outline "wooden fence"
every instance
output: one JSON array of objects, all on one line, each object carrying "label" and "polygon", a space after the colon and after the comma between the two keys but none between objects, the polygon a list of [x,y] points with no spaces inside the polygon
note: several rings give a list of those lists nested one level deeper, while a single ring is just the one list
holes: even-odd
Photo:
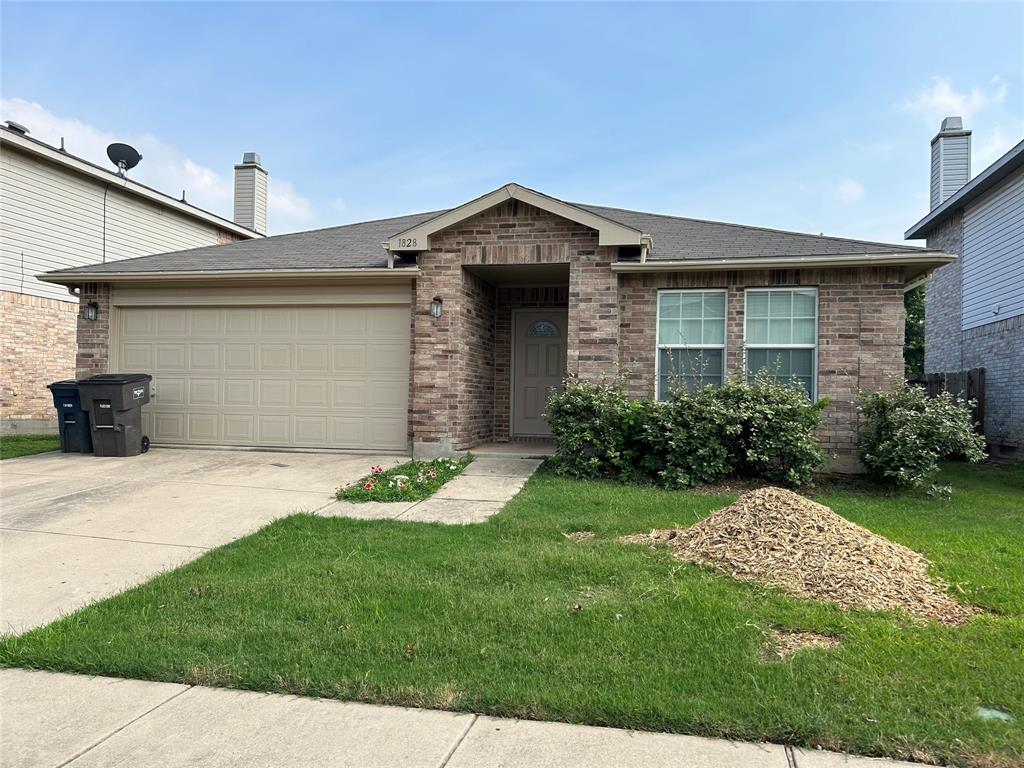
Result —
[{"label": "wooden fence", "polygon": [[975,368],[965,371],[927,374],[923,376],[909,379],[908,384],[920,386],[925,389],[929,397],[934,397],[943,392],[948,392],[960,399],[968,401],[974,401],[973,419],[977,425],[978,432],[984,434],[985,414],[985,368]]}]

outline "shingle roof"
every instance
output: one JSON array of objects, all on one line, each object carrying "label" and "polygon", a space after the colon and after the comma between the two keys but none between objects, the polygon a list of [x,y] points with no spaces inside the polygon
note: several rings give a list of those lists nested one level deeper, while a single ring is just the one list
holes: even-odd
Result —
[{"label": "shingle roof", "polygon": [[1024,140],[1022,140],[986,169],[906,231],[905,239],[915,239],[925,237],[954,213],[983,196],[997,186],[1005,179],[1024,166]]},{"label": "shingle roof", "polygon": [[[169,253],[159,254],[47,273],[58,277],[62,272],[95,274],[165,272],[284,270],[323,270],[349,268],[379,268],[387,266],[387,254],[382,245],[386,238],[445,212],[430,212]],[[737,259],[764,257],[914,252],[922,250],[915,247],[806,234],[582,204],[572,204],[653,236],[653,247],[648,260]]]}]

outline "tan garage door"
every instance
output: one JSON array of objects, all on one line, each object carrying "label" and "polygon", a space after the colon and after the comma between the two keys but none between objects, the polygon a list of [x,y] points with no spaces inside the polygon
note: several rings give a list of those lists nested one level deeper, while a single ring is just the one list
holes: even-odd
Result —
[{"label": "tan garage door", "polygon": [[144,410],[144,428],[154,443],[377,449],[406,449],[409,354],[409,306],[244,306],[204,307],[122,307],[117,312],[116,370],[150,372],[154,377],[154,398]]}]

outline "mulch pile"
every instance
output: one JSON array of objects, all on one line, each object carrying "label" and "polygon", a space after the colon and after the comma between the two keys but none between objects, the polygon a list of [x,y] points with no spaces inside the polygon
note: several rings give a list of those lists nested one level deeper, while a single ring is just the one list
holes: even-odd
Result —
[{"label": "mulch pile", "polygon": [[928,573],[929,562],[922,555],[846,520],[829,508],[782,488],[764,487],[744,494],[734,503],[686,529],[654,531],[622,538],[627,542],[669,545],[675,558],[715,567],[738,579],[757,582],[782,589],[793,596],[831,602],[845,609],[856,608],[882,611],[899,610],[954,626],[981,612],[977,608],[959,603],[946,593],[947,585],[931,578]]}]

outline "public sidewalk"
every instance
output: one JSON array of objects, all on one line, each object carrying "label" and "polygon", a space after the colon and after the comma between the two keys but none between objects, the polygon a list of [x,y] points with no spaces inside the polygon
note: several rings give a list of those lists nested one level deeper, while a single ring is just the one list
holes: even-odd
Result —
[{"label": "public sidewalk", "polygon": [[913,764],[853,757],[827,752],[794,750],[777,745],[740,743],[696,737],[495,718],[459,713],[391,707],[252,692],[12,669],[0,670],[0,765],[5,768],[109,766],[179,768],[250,768],[290,766],[345,768],[568,768],[841,768],[898,767]]}]

